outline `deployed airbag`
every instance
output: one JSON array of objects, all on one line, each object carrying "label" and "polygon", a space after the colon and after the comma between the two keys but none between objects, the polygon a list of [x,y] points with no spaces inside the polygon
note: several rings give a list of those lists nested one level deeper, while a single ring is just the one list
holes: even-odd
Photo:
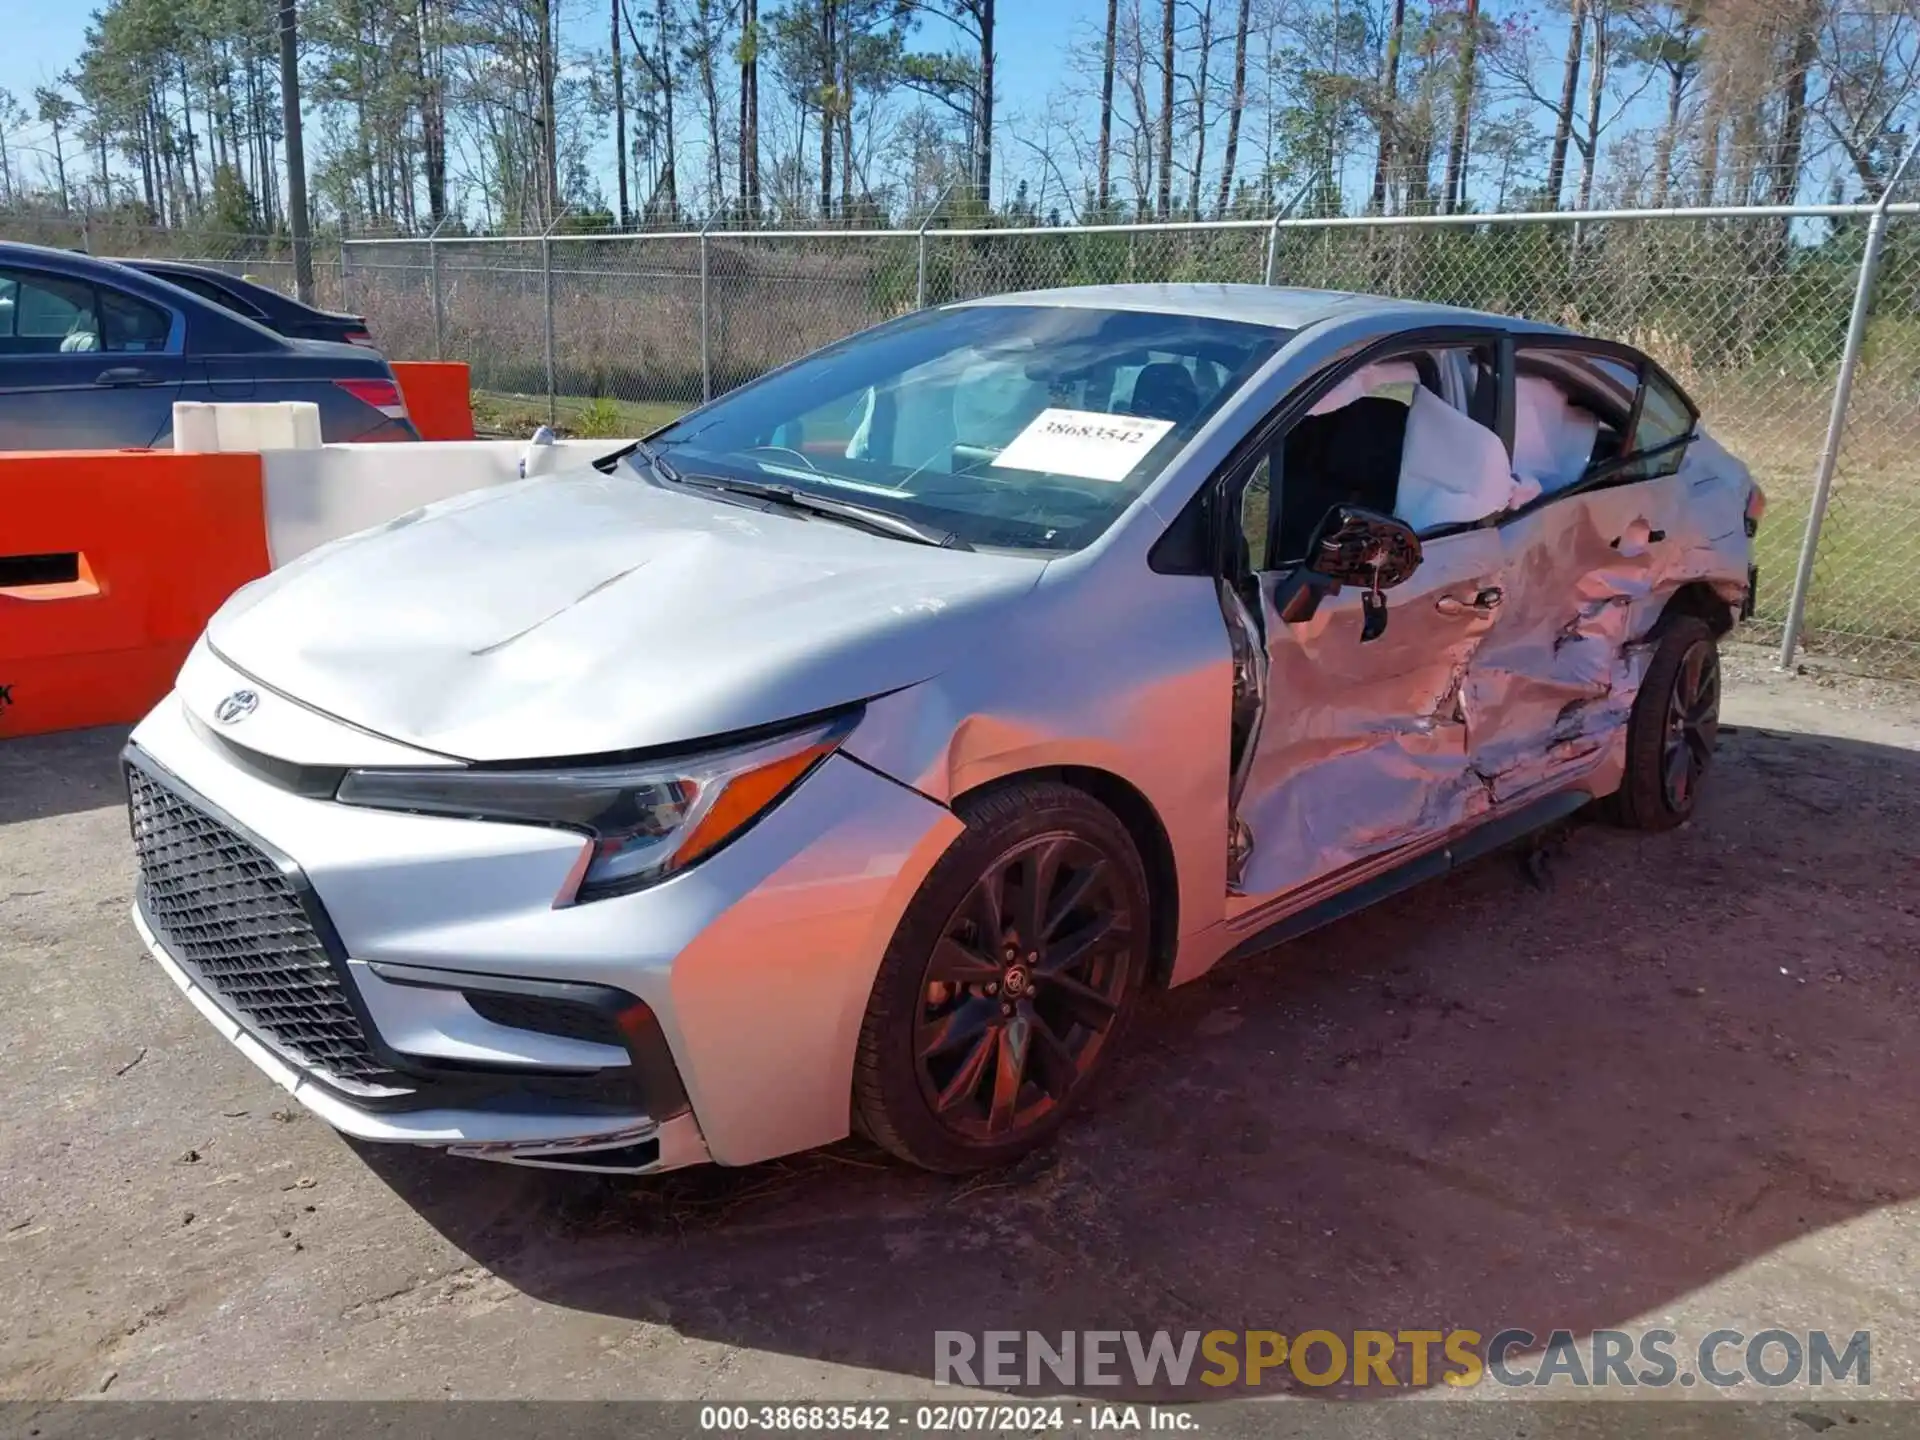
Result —
[{"label": "deployed airbag", "polygon": [[1551,379],[1523,374],[1516,379],[1513,471],[1518,478],[1537,482],[1542,492],[1550,494],[1578,480],[1592,457],[1599,430],[1600,420],[1590,411],[1575,405]]},{"label": "deployed airbag", "polygon": [[1415,389],[1403,444],[1395,515],[1419,532],[1435,526],[1471,522],[1508,509],[1515,489],[1505,449],[1498,436],[1423,387]]}]

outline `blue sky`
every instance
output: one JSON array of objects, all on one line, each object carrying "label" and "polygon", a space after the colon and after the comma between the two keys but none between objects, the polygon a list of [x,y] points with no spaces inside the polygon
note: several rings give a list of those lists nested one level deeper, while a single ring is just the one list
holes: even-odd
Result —
[{"label": "blue sky", "polygon": [[[1064,72],[1064,48],[1076,34],[1084,38],[1104,22],[1104,0],[1002,0],[997,12],[998,112],[1004,115],[1038,108]],[[0,84],[31,109],[31,95],[36,86],[51,83],[77,60],[95,3],[85,0],[0,0],[0,33],[8,37],[0,49]],[[606,44],[603,0],[561,0],[570,45],[598,50]],[[922,23],[914,43],[920,47],[936,46],[947,27],[929,20]],[[36,125],[20,137],[30,146],[45,142]],[[611,150],[608,146],[607,168],[611,170]]]}]

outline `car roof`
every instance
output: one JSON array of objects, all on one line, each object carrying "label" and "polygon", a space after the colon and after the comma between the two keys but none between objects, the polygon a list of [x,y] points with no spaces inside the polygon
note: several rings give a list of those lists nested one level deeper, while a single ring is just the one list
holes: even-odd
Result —
[{"label": "car roof", "polygon": [[161,276],[149,274],[113,259],[99,257],[80,251],[0,240],[0,265],[12,264],[94,283],[110,282],[125,291],[202,319],[194,323],[205,323],[210,319],[219,326],[238,327],[254,335],[270,339],[280,348],[292,343],[273,329],[174,285]]},{"label": "car roof", "polygon": [[361,317],[326,310],[306,303],[264,284],[209,264],[170,258],[129,257],[117,259],[117,263],[163,279],[176,273],[199,278],[246,298],[270,315],[276,314],[288,319],[356,320]]},{"label": "car roof", "polygon": [[997,295],[960,302],[964,306],[1027,305],[1155,312],[1260,325],[1293,332],[1330,319],[1367,316],[1385,330],[1452,324],[1486,326],[1532,332],[1566,333],[1559,327],[1471,309],[1350,292],[1263,285],[1188,282],[1160,284],[1114,284],[1053,288]]}]

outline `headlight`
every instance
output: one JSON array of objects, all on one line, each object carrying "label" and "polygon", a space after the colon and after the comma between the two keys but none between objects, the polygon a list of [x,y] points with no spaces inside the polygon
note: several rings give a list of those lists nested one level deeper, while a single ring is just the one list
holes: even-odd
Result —
[{"label": "headlight", "polygon": [[844,740],[858,715],[847,715],[782,736],[700,755],[619,765],[546,769],[365,769],[348,771],[335,794],[339,801],[354,805],[467,818],[523,822],[577,830],[590,837],[590,856],[576,892],[561,899],[582,902],[637,890],[684,869],[722,846],[768,810]]}]

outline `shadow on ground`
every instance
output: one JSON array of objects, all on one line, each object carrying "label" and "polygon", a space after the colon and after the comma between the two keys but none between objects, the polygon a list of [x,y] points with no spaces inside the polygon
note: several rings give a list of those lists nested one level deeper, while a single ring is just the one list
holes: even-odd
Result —
[{"label": "shadow on ground", "polygon": [[0,744],[0,827],[126,803],[126,788],[118,759],[131,727],[111,726],[48,735],[9,739]]},{"label": "shadow on ground", "polygon": [[1681,832],[1644,837],[1579,823],[1554,840],[1544,886],[1509,853],[1156,1000],[1103,1104],[1051,1154],[1014,1172],[955,1181],[906,1172],[858,1144],[740,1171],[698,1170],[642,1182],[461,1165],[430,1155],[373,1149],[366,1163],[460,1249],[533,1297],[564,1307],[669,1323],[686,1336],[930,1378],[936,1330],[1451,1329],[1587,1332],[1651,1312],[1781,1245],[1920,1190],[1914,955],[1920,952],[1920,754],[1876,745],[1750,730],[1728,733],[1703,813]]}]

